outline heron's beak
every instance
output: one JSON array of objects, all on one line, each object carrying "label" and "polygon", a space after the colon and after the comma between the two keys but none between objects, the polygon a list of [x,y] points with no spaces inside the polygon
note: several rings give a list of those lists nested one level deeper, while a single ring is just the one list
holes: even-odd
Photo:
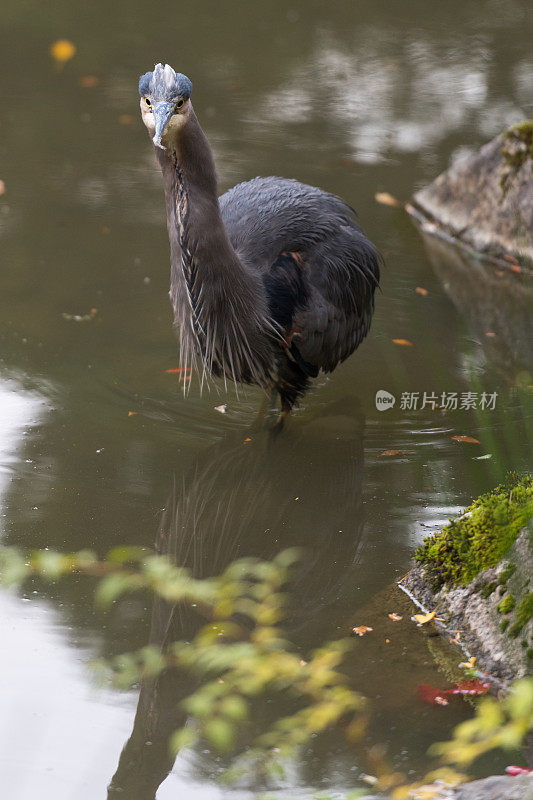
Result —
[{"label": "heron's beak", "polygon": [[153,105],[153,111],[155,126],[155,133],[153,140],[154,145],[162,149],[167,149],[161,144],[161,140],[167,125],[174,112],[174,104],[166,102],[160,102]]}]

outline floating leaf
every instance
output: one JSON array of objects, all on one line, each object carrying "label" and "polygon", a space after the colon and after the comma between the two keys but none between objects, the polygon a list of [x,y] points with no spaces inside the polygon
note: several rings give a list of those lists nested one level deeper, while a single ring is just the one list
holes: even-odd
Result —
[{"label": "floating leaf", "polygon": [[87,75],[79,78],[78,81],[78,85],[83,88],[93,88],[99,85],[99,78],[94,75]]},{"label": "floating leaf", "polygon": [[426,624],[432,621],[436,618],[436,613],[437,612],[433,611],[426,614],[417,614],[413,615],[413,619],[420,625]]},{"label": "floating leaf", "polygon": [[183,374],[181,373],[189,374],[192,368],[188,367],[176,367],[178,368],[174,368],[166,369],[165,372],[171,374],[169,373],[174,373]]},{"label": "floating leaf", "polygon": [[370,785],[374,785],[378,783],[378,778],[375,776],[364,773],[360,775],[360,779],[366,783]]},{"label": "floating leaf", "polygon": [[253,440],[249,437],[247,437],[244,439],[244,443],[249,443]]},{"label": "floating leaf", "polygon": [[420,698],[425,702],[432,705],[448,705],[448,701],[444,695],[444,692],[428,684],[420,684],[417,689],[417,692]]},{"label": "floating leaf", "polygon": [[0,180],[0,196],[4,194],[5,192],[5,182],[2,180]]},{"label": "floating leaf", "polygon": [[457,684],[454,688],[441,690],[428,684],[420,684],[417,690],[419,697],[425,702],[432,705],[448,705],[448,701],[445,695],[478,696],[486,694],[490,687],[489,683],[478,679],[464,682]]},{"label": "floating leaf", "polygon": [[361,637],[367,633],[373,631],[373,628],[368,626],[362,625],[357,627],[352,628],[352,632],[353,634]]},{"label": "floating leaf", "polygon": [[403,346],[412,347],[413,343],[409,340],[405,339],[394,339],[392,340],[396,345]]},{"label": "floating leaf", "polygon": [[401,449],[396,450],[392,449],[394,450],[386,450],[380,453],[378,457],[386,457],[400,455],[404,455],[413,454],[414,452],[415,451],[407,450],[399,450]]},{"label": "floating leaf", "polygon": [[457,665],[461,668],[470,669],[474,669],[475,667],[476,657],[472,656],[468,662],[462,662]]},{"label": "floating leaf", "polygon": [[133,416],[137,414],[137,412],[133,411],[128,411],[128,417],[129,417]]},{"label": "floating leaf", "polygon": [[422,296],[427,296],[429,291],[422,287],[416,287],[415,290],[416,293]]},{"label": "floating leaf", "polygon": [[399,201],[393,196],[387,192],[379,192],[374,195],[375,200],[379,203],[387,206],[394,207],[399,207],[400,205]]},{"label": "floating leaf", "polygon": [[76,54],[76,46],[70,41],[65,39],[61,39],[54,42],[50,47],[50,54],[57,63],[62,64],[71,59]]},{"label": "floating leaf", "polygon": [[391,620],[396,622],[401,620],[404,618],[401,616],[394,612],[390,613],[389,612],[388,616]]},{"label": "floating leaf", "polygon": [[472,460],[488,460],[492,458],[492,454],[488,453],[490,454],[485,454],[481,456],[476,457],[472,457]]},{"label": "floating leaf", "polygon": [[64,312],[62,315],[63,319],[68,321],[81,322],[89,321],[93,320],[97,313],[98,313],[98,309],[92,307],[89,314],[81,315],[71,314]]},{"label": "floating leaf", "polygon": [[227,405],[225,404],[222,405],[214,407],[214,410],[222,414],[225,414],[227,409]]},{"label": "floating leaf", "polygon": [[495,338],[496,334],[493,332],[486,332],[485,335],[488,338]]},{"label": "floating leaf", "polygon": [[481,442],[477,439],[473,437],[466,435],[458,435],[450,437],[454,440],[462,442],[471,443],[475,443],[480,444]]}]

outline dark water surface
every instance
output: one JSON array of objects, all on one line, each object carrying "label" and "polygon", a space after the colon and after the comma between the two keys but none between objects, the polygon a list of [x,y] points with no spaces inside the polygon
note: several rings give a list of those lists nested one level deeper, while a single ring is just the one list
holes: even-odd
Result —
[{"label": "dark water surface", "polygon": [[[528,2],[269,2],[53,3],[3,1],[1,41],[0,177],[7,188],[0,200],[0,509],[3,542],[28,547],[108,549],[122,543],[152,546],[161,523],[172,529],[178,553],[207,575],[242,554],[269,557],[293,543],[307,546],[307,559],[295,587],[289,626],[301,653],[362,623],[375,629],[358,643],[349,666],[351,683],[373,699],[374,715],[369,743],[387,743],[393,765],[415,776],[426,770],[425,749],[471,713],[468,705],[421,706],[415,688],[423,681],[447,685],[446,657],[408,621],[409,606],[389,585],[406,571],[414,544],[512,468],[531,468],[533,375],[532,287],[524,278],[484,267],[421,237],[401,210],[376,204],[375,191],[387,191],[404,201],[457,156],[483,143],[511,123],[533,115],[533,30]],[[137,77],[161,59],[192,77],[194,106],[215,150],[222,190],[258,174],[291,176],[340,194],[358,210],[364,229],[384,253],[387,263],[370,338],[330,379],[321,378],[276,442],[254,427],[262,395],[250,389],[244,398],[192,391],[184,400],[174,368],[177,354],[168,299],[168,249],[161,183],[148,139],[138,117]],[[87,659],[141,647],[149,638],[151,611],[141,598],[122,602],[108,616],[93,612],[89,582],[72,580],[24,597],[0,595],[0,783],[9,800],[100,800],[132,729],[138,694],[94,690]],[[304,753],[295,768],[293,786],[334,790],[358,785],[361,760],[332,734]],[[179,759],[157,798],[251,797],[248,792],[223,791],[215,781],[220,764],[211,753]],[[421,410],[424,393],[495,393],[496,409]],[[128,789],[116,796],[149,798],[164,775],[154,757],[120,773],[123,784],[145,785],[143,793]],[[60,71],[51,64],[47,47],[61,36],[73,40],[79,53]],[[374,399],[379,388],[397,396],[393,410],[377,412]],[[417,410],[400,408],[403,393],[421,393]],[[178,700],[180,687],[167,687],[166,710]],[[92,89],[78,85],[87,74],[100,79]],[[405,613],[402,623],[390,623],[387,612]],[[458,442],[456,435],[471,435],[481,444]],[[78,322],[63,315],[90,315],[92,319]],[[413,346],[397,346],[392,339],[408,339]],[[225,416],[213,408],[227,402]],[[136,731],[142,734],[142,705]]]}]

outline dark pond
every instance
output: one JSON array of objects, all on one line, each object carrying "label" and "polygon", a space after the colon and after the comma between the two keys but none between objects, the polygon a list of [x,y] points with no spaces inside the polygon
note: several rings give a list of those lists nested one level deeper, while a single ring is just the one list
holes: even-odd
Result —
[{"label": "dark pond", "polygon": [[[375,629],[358,643],[349,665],[351,683],[372,699],[374,714],[368,744],[386,743],[392,764],[415,777],[427,770],[426,749],[472,712],[468,705],[424,706],[415,697],[419,682],[447,682],[446,657],[408,621],[409,607],[389,586],[406,571],[414,544],[513,468],[531,467],[533,359],[531,284],[514,275],[485,268],[421,237],[401,210],[376,204],[373,194],[385,191],[404,200],[460,155],[533,112],[532,12],[528,2],[317,2],[115,2],[69,3],[4,0],[2,9],[0,161],[5,193],[0,199],[0,506],[3,542],[24,547],[95,548],[101,553],[118,544],[152,545],[161,524],[173,527],[179,553],[207,575],[241,554],[269,557],[293,543],[307,546],[304,574],[295,586],[289,628],[302,653],[363,623]],[[161,183],[146,133],[138,118],[137,77],[161,59],[193,78],[195,108],[215,151],[222,189],[258,174],[287,175],[341,194],[359,211],[362,224],[388,261],[370,337],[357,353],[328,379],[321,379],[275,443],[254,426],[262,396],[253,389],[242,398],[192,391],[185,400],[175,373],[177,352],[168,300],[168,250]],[[140,598],[123,601],[107,616],[93,612],[91,584],[72,580],[22,596],[0,595],[0,771],[3,796],[15,800],[94,800],[104,797],[132,729],[138,696],[94,689],[88,659],[141,647],[150,637],[151,610]],[[355,787],[364,765],[333,734],[305,752],[282,796]],[[252,792],[223,790],[216,782],[220,764],[212,753],[201,752],[180,759],[157,793],[157,798],[250,797]],[[125,797],[152,798],[165,769],[148,756],[121,773]],[[476,393],[478,407],[440,411],[422,403],[424,393]],[[64,36],[76,43],[78,55],[59,71],[48,56],[49,44]],[[395,408],[378,412],[374,397],[381,388],[397,396]],[[161,704],[161,735],[168,710],[180,697],[170,689]],[[402,409],[402,393],[419,393],[418,409]],[[495,409],[479,409],[481,393],[497,393]],[[481,444],[458,442],[456,435],[474,436]],[[403,622],[390,623],[391,611],[404,612]],[[96,86],[79,85],[89,75],[99,78]],[[214,408],[227,402],[225,416]]]}]

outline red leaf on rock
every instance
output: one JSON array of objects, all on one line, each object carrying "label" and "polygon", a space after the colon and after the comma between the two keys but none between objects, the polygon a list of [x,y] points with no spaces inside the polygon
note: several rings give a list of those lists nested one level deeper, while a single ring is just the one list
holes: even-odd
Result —
[{"label": "red leaf on rock", "polygon": [[486,694],[490,686],[488,682],[478,679],[476,680],[470,680],[459,683],[453,688],[449,689],[440,690],[428,684],[420,684],[417,689],[419,697],[425,702],[432,705],[447,705],[448,701],[445,695],[477,696]]},{"label": "red leaf on rock", "polygon": [[480,679],[469,680],[459,683],[452,689],[446,691],[446,693],[451,694],[471,695],[476,696],[486,694],[490,686],[489,682],[484,682]]}]

